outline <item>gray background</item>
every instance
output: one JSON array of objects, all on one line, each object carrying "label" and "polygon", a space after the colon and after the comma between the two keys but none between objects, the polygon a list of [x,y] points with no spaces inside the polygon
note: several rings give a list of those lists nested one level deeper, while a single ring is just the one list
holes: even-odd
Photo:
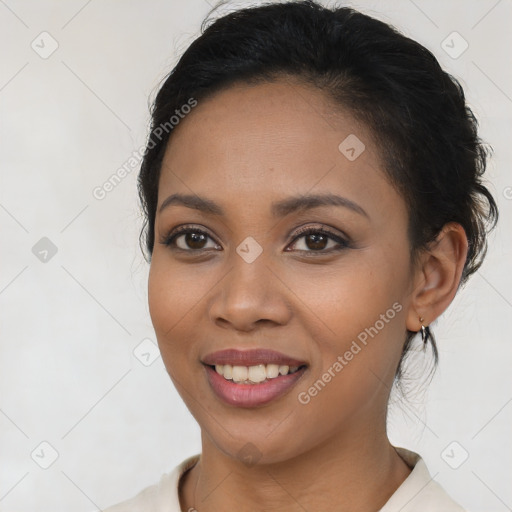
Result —
[{"label": "gray background", "polygon": [[[0,212],[1,234],[0,295],[1,334],[0,381],[0,512],[91,511],[125,499],[152,483],[186,457],[200,451],[199,430],[171,384],[158,354],[147,308],[146,284],[148,268],[138,248],[140,217],[135,188],[137,166],[133,156],[145,141],[149,119],[148,98],[198,32],[200,23],[212,6],[205,0],[169,1],[0,1],[2,57],[0,68]],[[434,478],[447,488],[454,498],[474,512],[512,510],[512,491],[510,483],[512,397],[510,333],[512,274],[506,264],[511,254],[512,188],[510,126],[512,107],[512,67],[510,63],[512,4],[510,0],[451,1],[400,0],[394,1],[359,1],[346,3],[396,26],[434,51],[443,66],[462,81],[470,104],[481,121],[481,135],[496,151],[487,174],[501,210],[501,224],[491,239],[486,263],[456,298],[434,330],[439,340],[441,364],[427,394],[417,389],[408,403],[392,407],[389,425],[392,442],[422,453]],[[123,165],[131,172],[100,201],[92,193]]]}]

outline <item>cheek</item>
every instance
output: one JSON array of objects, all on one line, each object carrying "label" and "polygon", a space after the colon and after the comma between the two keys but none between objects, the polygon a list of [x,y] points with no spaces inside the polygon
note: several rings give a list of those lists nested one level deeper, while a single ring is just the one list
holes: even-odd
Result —
[{"label": "cheek", "polygon": [[[338,268],[336,273],[308,288],[297,280],[296,294],[307,299],[308,308],[319,321],[315,321],[310,334],[317,346],[317,364],[308,381],[300,389],[306,392],[305,401],[314,396],[318,406],[327,411],[332,403],[344,404],[342,409],[347,412],[358,408],[361,404],[368,403],[375,397],[387,393],[393,382],[394,374],[401,352],[405,334],[405,306],[402,302],[408,281],[406,266],[407,256],[391,258],[383,256],[373,257],[369,252],[351,260],[349,268]],[[373,272],[376,267],[380,272]]]},{"label": "cheek", "polygon": [[169,283],[167,273],[162,271],[157,258],[153,256],[149,274],[148,287],[148,300],[150,316],[158,338],[161,342],[160,336],[173,328],[175,307],[179,305],[176,299],[176,294],[172,291],[179,284],[174,280]]},{"label": "cheek", "polygon": [[166,263],[162,256],[154,254],[150,269],[148,285],[148,296],[149,310],[151,318],[165,365],[167,366],[185,355],[182,347],[186,345],[193,348],[193,344],[187,344],[187,337],[191,328],[188,324],[191,320],[191,313],[200,300],[206,288],[205,283],[197,280],[191,272]]},{"label": "cheek", "polygon": [[299,387],[298,401],[304,408],[304,422],[321,414],[325,428],[324,435],[328,436],[346,423],[350,424],[350,418],[365,417],[370,423],[380,414],[385,414],[385,408],[402,348],[403,326],[405,320],[404,310],[399,302],[390,303],[384,300],[369,304],[358,303],[360,307],[355,309],[357,316],[351,314],[352,309],[338,311],[338,315],[333,314],[327,320],[337,335],[317,337],[319,358],[308,380]]},{"label": "cheek", "polygon": [[[334,348],[341,349],[336,340],[344,340],[356,338],[358,334],[378,322],[377,329],[389,332],[391,323],[395,326],[401,322],[397,309],[403,309],[403,305],[393,307],[394,302],[401,303],[408,281],[405,262],[400,258],[374,254],[369,250],[359,252],[350,256],[330,272],[321,271],[306,278],[301,277],[299,272],[289,276],[287,281],[295,294],[307,308],[303,308],[309,312],[318,334],[324,339],[329,339]],[[384,320],[386,328],[382,330]],[[379,319],[384,314],[383,320]]]}]

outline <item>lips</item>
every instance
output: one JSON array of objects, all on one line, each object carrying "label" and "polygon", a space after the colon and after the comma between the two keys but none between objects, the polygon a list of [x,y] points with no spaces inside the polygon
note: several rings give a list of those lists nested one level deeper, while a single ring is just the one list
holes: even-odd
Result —
[{"label": "lips", "polygon": [[276,351],[264,349],[254,349],[241,351],[234,349],[228,349],[209,354],[203,358],[202,362],[207,365],[211,366],[220,365],[243,366],[256,366],[262,364],[276,364],[280,366],[299,367],[307,364],[305,362],[278,352]]},{"label": "lips", "polygon": [[[261,406],[279,398],[288,392],[303,375],[307,367],[305,362],[272,350],[258,349],[240,351],[235,349],[229,349],[209,354],[201,360],[205,366],[206,373],[209,384],[216,396],[229,405],[247,408]],[[272,376],[267,372],[272,369]],[[275,369],[280,369],[276,374]],[[243,373],[247,369],[249,373]]]}]

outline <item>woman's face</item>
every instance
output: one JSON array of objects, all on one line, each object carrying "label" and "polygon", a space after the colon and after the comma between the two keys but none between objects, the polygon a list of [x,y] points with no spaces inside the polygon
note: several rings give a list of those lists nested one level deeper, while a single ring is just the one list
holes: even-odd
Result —
[{"label": "woman's face", "polygon": [[[281,81],[253,86],[234,86],[200,102],[175,130],[166,151],[159,186],[154,245],[149,282],[150,311],[164,363],[181,396],[200,425],[204,436],[227,456],[237,457],[256,456],[263,462],[284,461],[333,440],[356,443],[384,424],[387,400],[404,341],[412,284],[405,202],[384,176],[379,150],[364,127],[327,100],[322,92],[306,86]],[[175,234],[178,226],[189,231]]]}]

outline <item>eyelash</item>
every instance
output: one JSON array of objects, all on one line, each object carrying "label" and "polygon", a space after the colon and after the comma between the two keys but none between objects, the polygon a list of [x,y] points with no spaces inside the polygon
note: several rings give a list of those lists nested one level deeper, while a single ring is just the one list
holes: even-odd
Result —
[{"label": "eyelash", "polygon": [[[311,226],[298,230],[294,235],[292,244],[296,243],[301,238],[311,234],[321,234],[336,242],[339,246],[325,250],[297,250],[300,252],[315,255],[322,255],[329,254],[333,252],[338,252],[350,247],[349,241],[324,228],[312,227]],[[176,239],[180,236],[192,233],[204,235],[211,239],[218,245],[216,241],[205,231],[192,226],[181,226],[170,232],[161,243],[167,246],[172,250],[180,251],[186,253],[198,253],[210,250],[212,249],[183,249],[179,248],[174,245]]]}]

